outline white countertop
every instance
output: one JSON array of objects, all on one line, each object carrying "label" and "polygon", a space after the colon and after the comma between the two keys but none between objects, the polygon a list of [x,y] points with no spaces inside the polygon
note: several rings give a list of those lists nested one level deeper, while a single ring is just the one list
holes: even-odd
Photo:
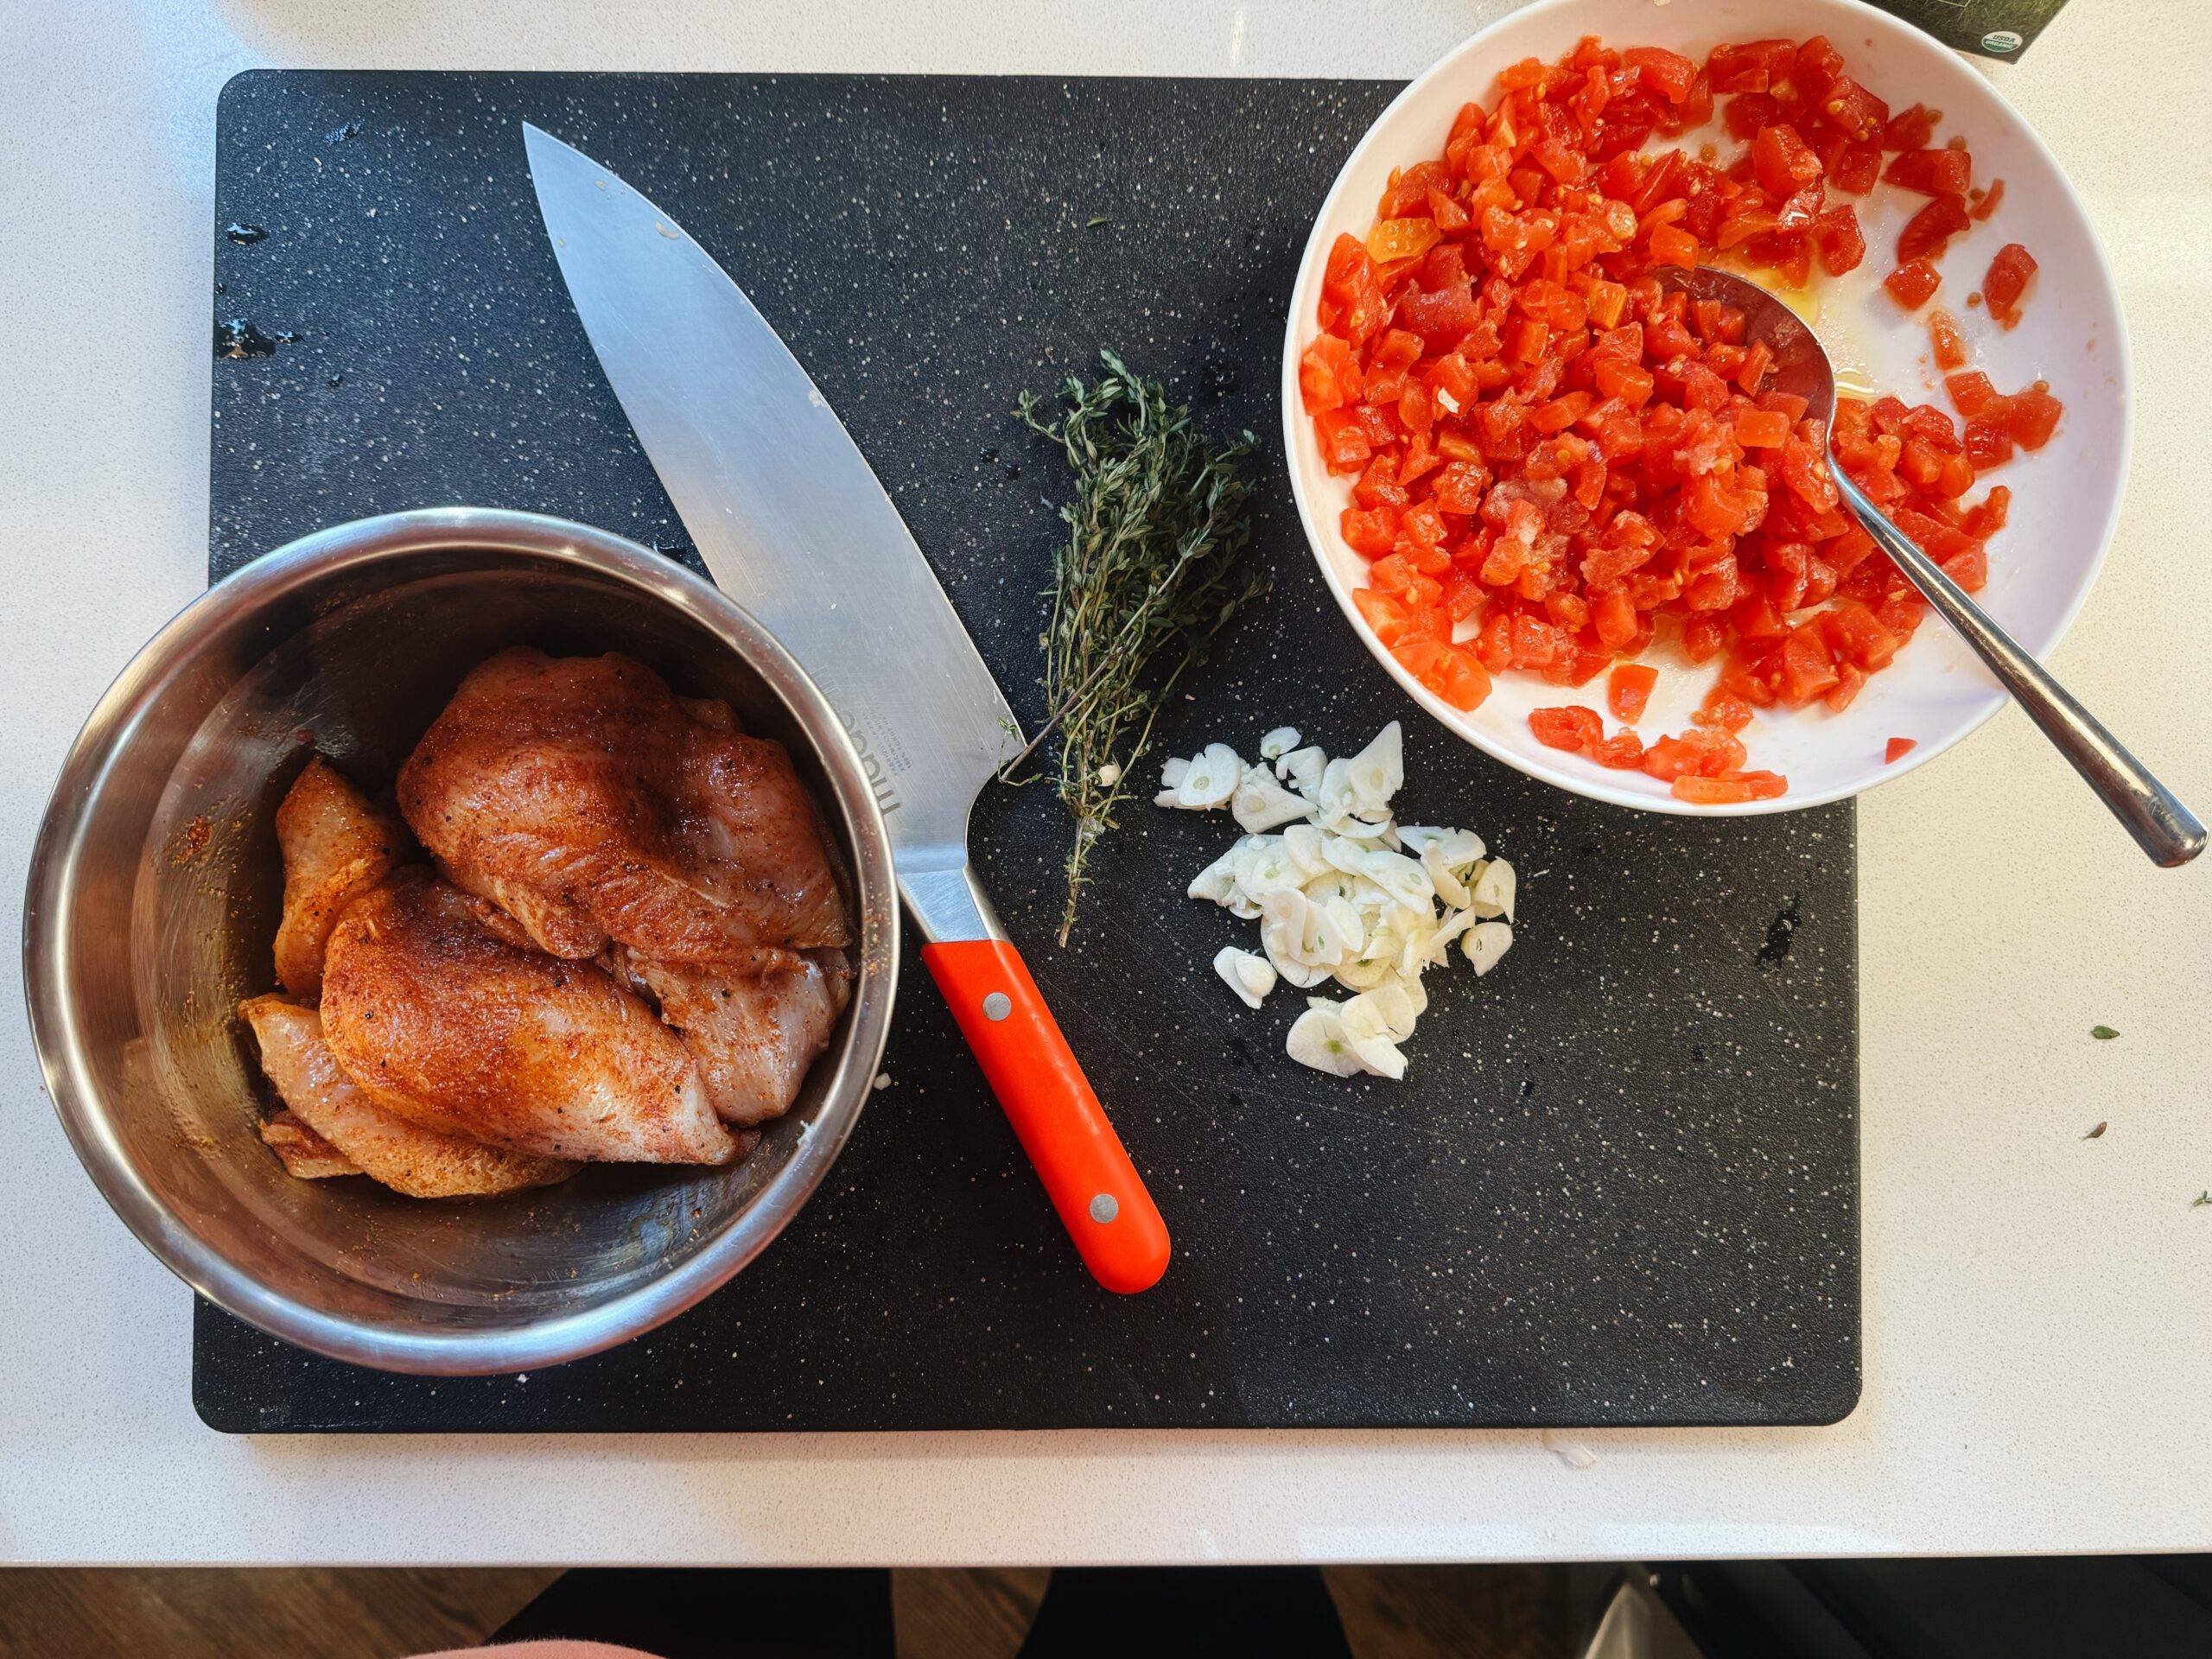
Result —
[{"label": "white countertop", "polygon": [[[236,1440],[206,1430],[188,1403],[190,1298],[115,1221],[77,1166],[39,1085],[10,949],[0,984],[0,1560],[24,1562],[943,1562],[1257,1559],[1416,1560],[2212,1548],[2212,1209],[2190,1205],[2212,1182],[2212,867],[2155,873],[2017,713],[1862,803],[1866,1395],[1855,1414],[1828,1430],[1590,1432],[1580,1470],[1527,1432]],[[1510,2],[910,0],[880,5],[682,0],[620,9],[603,0],[0,0],[1,548],[7,562],[6,645],[0,664],[0,896],[13,935],[29,844],[63,748],[107,678],[205,580],[213,109],[223,80],[249,66],[1409,75]],[[2187,798],[2212,804],[2212,722],[2202,709],[2212,621],[2212,534],[2206,524],[2212,200],[2212,35],[2193,7],[2075,0],[2022,63],[1993,72],[2081,187],[2116,268],[2133,338],[2140,408],[2128,502],[2106,572],[2055,664]]]}]

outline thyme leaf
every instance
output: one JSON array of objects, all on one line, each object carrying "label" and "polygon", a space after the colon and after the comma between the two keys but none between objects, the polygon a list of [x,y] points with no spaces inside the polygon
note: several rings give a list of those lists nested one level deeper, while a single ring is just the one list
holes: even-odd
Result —
[{"label": "thyme leaf", "polygon": [[2101,1040],[2110,1040],[2117,1038],[2121,1034],[2115,1029],[2107,1025],[2100,1024],[2092,1027],[2090,1033],[2093,1038]]},{"label": "thyme leaf", "polygon": [[1266,574],[1248,558],[1252,486],[1243,468],[1257,442],[1249,430],[1218,446],[1198,431],[1187,405],[1172,404],[1160,384],[1137,376],[1112,351],[1101,351],[1102,374],[1089,385],[1072,375],[1061,385],[1058,407],[1025,392],[1015,412],[1028,428],[1061,447],[1075,480],[1075,498],[1060,511],[1069,535],[1056,556],[1045,633],[1046,718],[1036,738],[1005,770],[1016,770],[1052,733],[1058,734],[1054,787],[1075,820],[1059,943],[1065,944],[1074,923],[1089,854],[1110,827],[1162,709],[1184,675],[1205,659],[1223,628],[1268,590]]}]

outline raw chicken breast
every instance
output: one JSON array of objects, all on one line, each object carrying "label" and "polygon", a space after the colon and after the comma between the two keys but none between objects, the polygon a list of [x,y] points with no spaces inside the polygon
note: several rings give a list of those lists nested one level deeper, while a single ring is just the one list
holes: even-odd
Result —
[{"label": "raw chicken breast", "polygon": [[742,965],[761,944],[809,949],[849,944],[850,925],[821,823],[782,747],[741,734],[725,705],[679,700],[654,672],[620,655],[556,659],[521,646],[495,654],[469,675],[402,768],[397,791],[404,817],[454,883],[505,908],[546,951],[573,959],[596,957],[612,939],[658,962]]},{"label": "raw chicken breast", "polygon": [[[346,1166],[319,1169],[322,1174],[363,1173],[408,1197],[438,1198],[494,1194],[561,1181],[575,1172],[574,1163],[518,1154],[423,1128],[378,1105],[346,1077],[323,1037],[320,1019],[314,1009],[273,995],[250,1000],[239,1008],[254,1030],[264,1071],[289,1107],[269,1128],[291,1117]],[[295,1174],[302,1173],[286,1144],[270,1141]]]},{"label": "raw chicken breast", "polygon": [[404,869],[346,907],[327,947],[321,1010],[324,1035],[344,1071],[378,1104],[425,1127],[544,1158],[715,1164],[733,1160],[739,1147],[715,1116],[692,1057],[648,1007],[594,963],[559,960],[504,935],[511,926],[480,901],[419,870]]},{"label": "raw chicken breast", "polygon": [[288,991],[311,1002],[320,992],[325,943],[346,903],[381,880],[403,855],[408,842],[404,830],[388,812],[375,808],[341,775],[317,754],[296,780],[274,817],[285,875],[282,914],[274,944],[276,973]]},{"label": "raw chicken breast", "polygon": [[850,973],[842,951],[828,950],[801,953],[766,947],[744,973],[659,963],[616,944],[609,955],[615,975],[652,996],[700,1066],[709,1101],[725,1122],[750,1127],[788,1110],[810,1065],[822,1052],[848,998]]},{"label": "raw chicken breast", "polygon": [[317,1179],[361,1174],[359,1167],[306,1124],[297,1114],[286,1108],[260,1125],[260,1138],[274,1151],[289,1175],[300,1179]]}]

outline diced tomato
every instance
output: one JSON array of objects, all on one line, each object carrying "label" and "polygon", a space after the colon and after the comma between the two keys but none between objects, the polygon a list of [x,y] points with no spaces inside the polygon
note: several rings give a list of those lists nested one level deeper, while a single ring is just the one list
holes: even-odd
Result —
[{"label": "diced tomato", "polygon": [[1940,256],[1950,238],[1967,228],[1969,222],[1962,195],[1947,194],[1936,196],[1907,223],[1897,241],[1897,257],[1902,265]]},{"label": "diced tomato", "polygon": [[1361,472],[1373,455],[1372,444],[1359,416],[1351,410],[1332,406],[1320,410],[1316,418],[1316,431],[1326,467],[1333,473],[1348,474]]},{"label": "diced tomato", "polygon": [[1994,388],[1986,375],[1977,370],[1948,375],[1945,381],[1946,389],[1960,414],[1971,419],[1981,414],[1998,398]]},{"label": "diced tomato", "polygon": [[1592,746],[1590,751],[1591,757],[1600,765],[1612,769],[1630,770],[1641,769],[1645,748],[1638,734],[1630,729],[1624,728],[1610,736],[1604,738]]},{"label": "diced tomato", "polygon": [[2063,413],[2061,403],[2050,395],[2047,383],[2040,381],[2009,398],[2001,420],[2019,447],[2035,451],[2048,442]]},{"label": "diced tomato", "polygon": [[1912,751],[1916,746],[1916,741],[1910,738],[1893,736],[1887,740],[1885,750],[1885,764],[1893,764]]},{"label": "diced tomato", "polygon": [[1930,314],[1929,322],[1933,360],[1937,370],[1947,372],[1961,369],[1967,361],[1966,347],[1955,320],[1948,312],[1939,309]]},{"label": "diced tomato", "polygon": [[1716,684],[1691,718],[1694,723],[1733,733],[1741,731],[1754,718],[1754,710],[1748,702]]},{"label": "diced tomato", "polygon": [[1793,423],[1789,416],[1780,410],[1740,408],[1734,414],[1732,429],[1736,442],[1745,449],[1780,448],[1789,436]]},{"label": "diced tomato", "polygon": [[1363,510],[1356,508],[1344,510],[1340,520],[1340,531],[1348,546],[1374,560],[1389,554],[1395,543],[1396,532],[1394,517],[1387,509]]},{"label": "diced tomato", "polygon": [[1991,317],[2009,331],[2019,321],[2018,302],[2037,268],[2037,263],[2022,244],[2008,243],[1994,257],[1983,282],[1982,293]]},{"label": "diced tomato", "polygon": [[1491,688],[1491,676],[1473,654],[1442,640],[1426,639],[1401,641],[1391,646],[1393,655],[1425,687],[1451,706],[1462,710],[1472,710],[1486,699]]},{"label": "diced tomato", "polygon": [[1349,344],[1338,335],[1325,333],[1317,336],[1302,354],[1300,363],[1300,383],[1305,407],[1310,415],[1336,410],[1357,400],[1361,388],[1360,370]]},{"label": "diced tomato", "polygon": [[1787,792],[1787,779],[1772,772],[1738,772],[1719,777],[1677,776],[1669,786],[1672,793],[1679,799],[1700,804],[1731,804],[1778,798]]},{"label": "diced tomato", "polygon": [[1908,261],[1892,271],[1884,281],[1884,288],[1907,310],[1916,309],[1932,297],[1940,283],[1940,276],[1931,264],[1923,257]]},{"label": "diced tomato", "polygon": [[[1531,728],[1553,745],[1668,782],[1686,799],[1718,804],[1771,798],[1784,781],[1748,770],[1741,733],[1762,709],[1847,708],[1904,649],[1928,608],[1840,504],[1839,467],[1964,587],[1981,585],[2012,499],[2001,486],[1971,501],[1977,474],[2050,441],[2063,411],[2042,382],[2007,395],[1973,371],[1954,316],[1929,318],[1931,356],[1957,413],[1891,397],[1839,399],[1829,427],[1810,420],[1803,397],[1774,388],[1774,353],[1733,308],[1664,287],[1664,270],[1725,261],[1781,289],[1858,267],[1868,253],[1854,196],[1917,192],[1885,288],[1908,309],[1929,303],[1949,241],[1996,208],[2002,186],[1977,189],[1964,145],[1939,143],[1940,115],[1918,105],[1893,114],[1827,39],[1732,43],[1698,63],[1659,48],[1617,52],[1587,38],[1555,67],[1532,59],[1502,72],[1493,98],[1463,108],[1440,152],[1394,172],[1367,234],[1331,245],[1298,389],[1325,465],[1351,486],[1339,533],[1368,565],[1354,600],[1360,622],[1428,692],[1461,709],[1481,702],[1495,674],[1518,670],[1562,688],[1606,680],[1606,707],[1625,721],[1643,718],[1656,669],[1636,659],[1662,636],[1719,672],[1688,730],[1649,743],[1583,705],[1539,710]],[[2034,262],[2008,245],[1974,296],[2001,327],[2017,320]],[[1718,99],[1733,154],[1702,144]],[[1698,149],[1664,143],[1698,130]]]},{"label": "diced tomato", "polygon": [[1655,264],[1687,268],[1694,267],[1697,264],[1698,243],[1694,237],[1672,225],[1661,225],[1650,232],[1649,245],[1651,257]]},{"label": "diced tomato", "polygon": [[1698,752],[1679,737],[1662,736],[1646,747],[1641,764],[1642,770],[1648,775],[1662,781],[1670,781],[1682,777],[1696,775],[1700,757]]},{"label": "diced tomato", "polygon": [[1812,223],[1811,232],[1822,268],[1831,276],[1843,276],[1863,262],[1867,245],[1854,211],[1847,206],[1821,213]]},{"label": "diced tomato", "polygon": [[1759,129],[1751,149],[1754,170],[1760,185],[1777,200],[1785,200],[1821,176],[1822,169],[1819,160],[1803,142],[1795,127],[1785,124],[1773,124]]},{"label": "diced tomato", "polygon": [[1883,181],[1916,193],[1932,196],[1954,195],[1964,196],[1971,186],[1971,157],[1963,149],[1918,149],[1900,152],[1891,162],[1882,175]]},{"label": "diced tomato", "polygon": [[1658,676],[1656,669],[1643,664],[1623,664],[1614,668],[1608,678],[1608,704],[1614,715],[1624,723],[1633,724],[1642,715]]},{"label": "diced tomato", "polygon": [[1848,194],[1862,195],[1872,190],[1878,181],[1883,151],[1875,143],[1845,142],[1836,146],[1834,154],[1826,158],[1827,181],[1833,188]]},{"label": "diced tomato", "polygon": [[1930,143],[1942,118],[1940,112],[1916,103],[1891,118],[1886,124],[1882,138],[1882,148],[1887,150],[1906,150],[1923,149]]},{"label": "diced tomato", "polygon": [[1887,104],[1847,75],[1840,74],[1830,82],[1820,102],[1821,112],[1829,124],[1854,142],[1869,143],[1879,140],[1890,116]]},{"label": "diced tomato", "polygon": [[1786,40],[1770,39],[1715,48],[1709,55],[1706,69],[1714,92],[1764,92],[1776,79],[1788,76],[1796,60],[1796,43]]},{"label": "diced tomato", "polygon": [[1680,104],[1690,96],[1695,82],[1698,67],[1690,60],[1669,50],[1654,48],[1631,48],[1622,53],[1623,67],[1635,71],[1645,86],[1671,104]]},{"label": "diced tomato", "polygon": [[1596,711],[1579,705],[1534,709],[1528,716],[1529,727],[1539,742],[1553,748],[1580,753],[1594,746],[1603,734],[1602,719]]}]

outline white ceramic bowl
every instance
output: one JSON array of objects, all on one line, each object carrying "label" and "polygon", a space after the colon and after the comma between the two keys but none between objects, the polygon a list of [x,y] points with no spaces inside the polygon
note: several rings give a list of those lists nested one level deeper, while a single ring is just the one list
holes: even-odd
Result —
[{"label": "white ceramic bowl", "polygon": [[[1478,709],[1461,713],[1421,687],[1372,637],[1351,603],[1367,567],[1337,528],[1351,482],[1326,472],[1299,391],[1298,358],[1318,331],[1317,304],[1328,250],[1340,232],[1364,237],[1392,168],[1440,155],[1457,111],[1470,99],[1492,100],[1499,69],[1532,55],[1553,61],[1591,33],[1613,46],[1662,45],[1699,60],[1721,41],[1825,34],[1846,56],[1852,73],[1897,111],[1918,100],[1943,112],[1941,135],[1963,134],[1974,157],[1976,181],[2005,181],[1999,210],[1951,244],[1936,302],[1959,319],[1975,365],[2007,392],[2044,378],[2067,408],[2053,441],[1986,476],[2013,491],[2009,525],[1990,543],[1990,578],[1979,600],[2025,646],[2042,656],[2057,643],[2091,588],[2118,514],[2130,435],[2128,347],[2113,282],[2083,207],[2044,143],[1980,73],[1920,30],[1855,0],[1541,0],[1478,33],[1414,81],[1384,111],[1352,152],[1319,212],[1292,297],[1281,386],[1290,477],[1306,531],[1345,619],[1412,698],[1480,749],[1530,774],[1592,798],[1655,810],[1718,817],[1796,809],[1844,798],[1927,761],[1976,729],[2006,699],[1965,645],[1933,616],[1841,715],[1815,709],[1764,713],[1744,734],[1753,766],[1786,773],[1790,792],[1778,799],[1719,807],[1679,802],[1661,782],[1539,745],[1526,723],[1531,709],[1576,701],[1603,710],[1603,678],[1577,690],[1507,671]],[[1907,316],[1878,288],[1894,262],[1895,235],[1917,201],[1883,187],[1858,203],[1870,253],[1858,270],[1825,284],[1817,327],[1828,348],[1856,359],[1879,390],[1949,409],[1927,353],[1926,308]],[[2023,242],[2041,266],[2017,328],[2002,333],[1966,302],[1999,245]],[[1662,678],[1638,728],[1648,737],[1681,729],[1718,669],[1654,653]],[[1882,760],[1889,737],[1913,738],[1917,747],[1896,766]]]}]

